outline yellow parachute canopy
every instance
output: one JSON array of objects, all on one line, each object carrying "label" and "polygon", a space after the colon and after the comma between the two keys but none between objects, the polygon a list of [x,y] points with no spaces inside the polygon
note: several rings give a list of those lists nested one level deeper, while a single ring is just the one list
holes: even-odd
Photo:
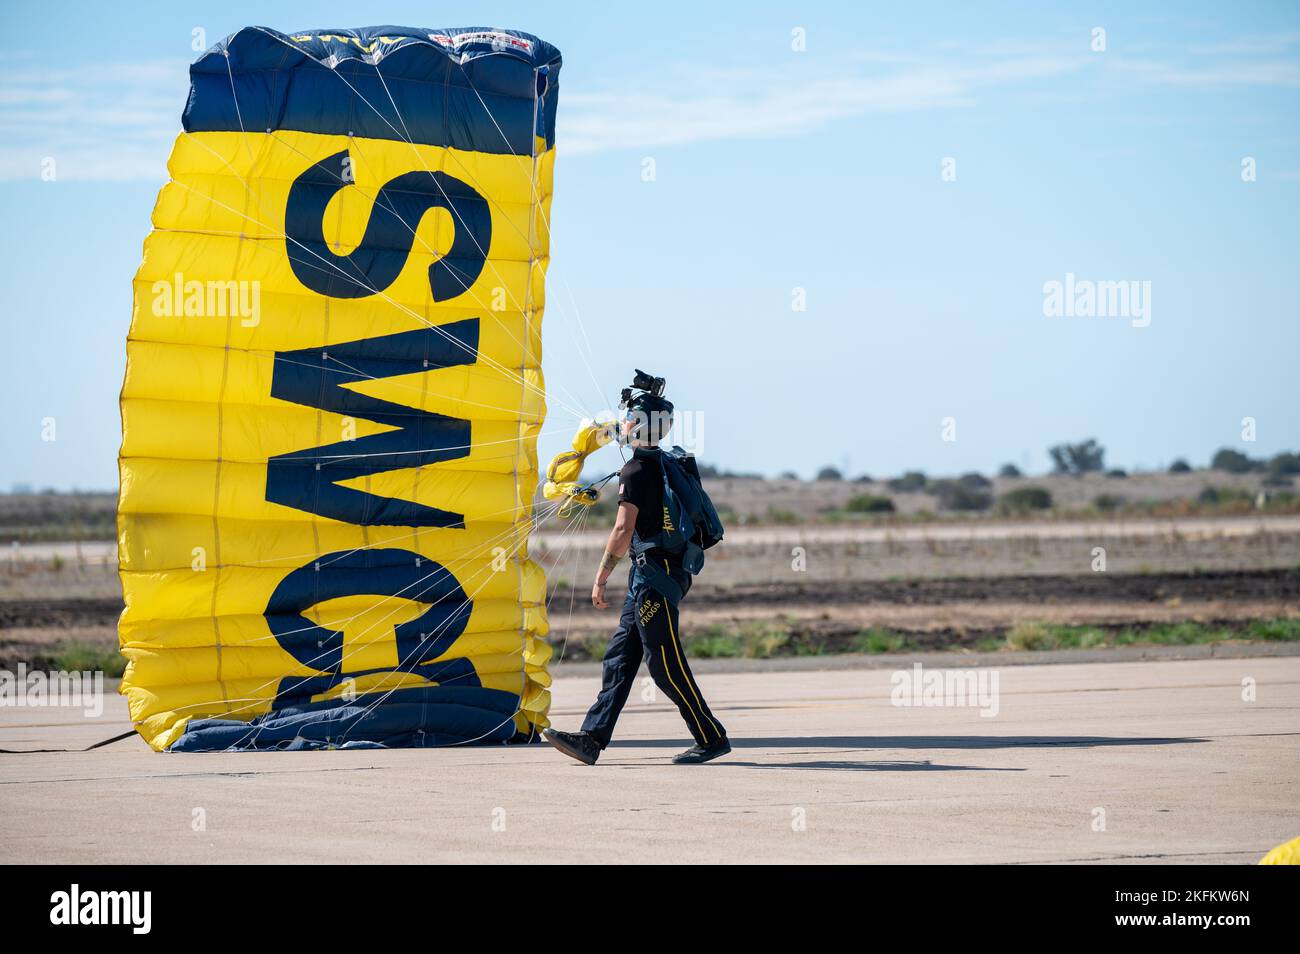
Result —
[{"label": "yellow parachute canopy", "polygon": [[600,498],[595,488],[583,488],[579,482],[584,463],[589,456],[613,440],[615,423],[586,420],[581,423],[572,442],[572,450],[563,452],[555,456],[548,468],[542,495],[547,499],[554,501],[566,501],[566,506],[573,504],[589,507]]},{"label": "yellow parachute canopy", "polygon": [[546,412],[540,361],[560,52],[545,42],[514,30],[381,28],[287,35],[260,28],[241,29],[192,64],[190,94],[137,276],[123,390],[118,544],[125,607],[119,629],[131,719],[154,749],[193,750],[371,745],[411,746],[530,740],[549,722],[544,574],[527,553],[538,470],[535,443]]},{"label": "yellow parachute canopy", "polygon": [[1270,850],[1261,860],[1258,864],[1265,865],[1300,865],[1300,836]]}]

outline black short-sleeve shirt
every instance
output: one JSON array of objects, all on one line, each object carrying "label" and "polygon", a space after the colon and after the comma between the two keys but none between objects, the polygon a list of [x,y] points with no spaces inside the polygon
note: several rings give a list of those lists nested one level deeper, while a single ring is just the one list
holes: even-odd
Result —
[{"label": "black short-sleeve shirt", "polygon": [[624,465],[619,474],[619,502],[630,502],[638,508],[635,529],[638,539],[647,540],[658,534],[663,529],[663,479],[662,466],[657,456],[638,454]]}]

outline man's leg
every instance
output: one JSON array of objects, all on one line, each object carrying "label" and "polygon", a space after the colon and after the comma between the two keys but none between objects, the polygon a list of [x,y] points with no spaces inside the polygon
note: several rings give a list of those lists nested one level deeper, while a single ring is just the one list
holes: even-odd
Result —
[{"label": "man's leg", "polygon": [[690,670],[678,636],[678,608],[673,602],[649,587],[642,587],[636,607],[636,622],[642,638],[647,665],[657,685],[676,705],[697,744],[704,747],[716,746],[726,738],[726,730],[708,708]]},{"label": "man's leg", "polygon": [[634,591],[629,587],[618,626],[609,643],[603,658],[602,675],[602,687],[582,726],[582,731],[587,733],[599,743],[602,749],[610,744],[615,724],[625,704],[642,660],[642,642],[636,626]]}]

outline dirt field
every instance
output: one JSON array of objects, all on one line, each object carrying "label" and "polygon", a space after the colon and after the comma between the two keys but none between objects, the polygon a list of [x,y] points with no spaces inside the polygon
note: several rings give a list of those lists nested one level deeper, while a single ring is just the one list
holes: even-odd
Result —
[{"label": "dirt field", "polygon": [[[823,640],[828,651],[835,651],[836,641],[876,627],[914,635],[916,646],[936,650],[978,646],[981,640],[1002,635],[1018,623],[1087,624],[1105,629],[1187,621],[1233,627],[1257,619],[1300,618],[1300,569],[1128,575],[1113,574],[856,581],[837,580],[724,587],[700,585],[682,605],[681,627],[687,643],[719,627],[742,630],[747,624],[779,622],[785,629]],[[0,669],[49,659],[59,646],[74,642],[110,649],[116,645],[116,620],[122,609],[119,597],[0,600]],[[552,640],[563,655],[580,658],[599,650],[616,619],[616,612],[592,609],[587,592],[559,582],[552,587],[550,610]]]},{"label": "dirt field", "polygon": [[[824,651],[855,651],[854,638],[877,627],[913,635],[916,649],[976,648],[1020,623],[1077,624],[1110,628],[1193,622],[1240,629],[1251,620],[1292,619],[1300,614],[1300,515],[1252,515],[1243,517],[1056,521],[955,521],[889,526],[739,527],[710,554],[706,571],[683,606],[682,631],[688,642],[715,631],[777,626]],[[70,642],[112,652],[121,602],[112,543],[78,544],[53,542],[18,547],[0,574],[0,667],[23,661],[46,664]],[[586,586],[605,540],[602,530],[537,533],[533,553],[549,573],[552,642],[576,659],[598,652],[616,617],[590,608]],[[617,600],[624,577],[618,574],[609,594]],[[1096,569],[1103,550],[1106,568]]]}]

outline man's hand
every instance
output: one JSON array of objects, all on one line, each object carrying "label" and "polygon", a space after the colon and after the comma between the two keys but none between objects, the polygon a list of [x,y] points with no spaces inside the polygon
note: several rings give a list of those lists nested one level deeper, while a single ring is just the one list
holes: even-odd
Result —
[{"label": "man's hand", "polygon": [[606,582],[597,577],[593,584],[591,596],[592,603],[596,608],[603,609],[608,608],[609,605],[605,597]]}]

